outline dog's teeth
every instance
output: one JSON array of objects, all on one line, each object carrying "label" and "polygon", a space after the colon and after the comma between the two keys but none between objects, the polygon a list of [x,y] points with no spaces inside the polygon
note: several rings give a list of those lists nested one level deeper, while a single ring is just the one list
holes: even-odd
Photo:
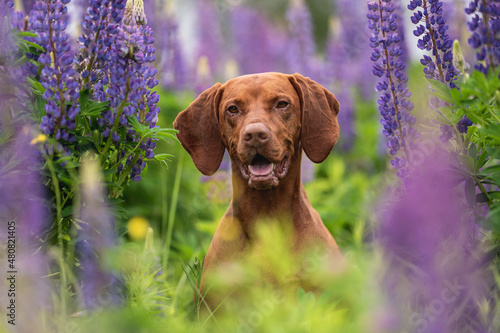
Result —
[{"label": "dog's teeth", "polygon": [[272,164],[272,170],[274,171],[276,165],[273,163]]}]

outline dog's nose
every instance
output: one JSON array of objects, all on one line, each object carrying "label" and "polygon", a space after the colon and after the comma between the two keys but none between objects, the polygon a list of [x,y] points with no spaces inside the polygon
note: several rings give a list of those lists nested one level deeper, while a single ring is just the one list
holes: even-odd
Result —
[{"label": "dog's nose", "polygon": [[261,123],[254,123],[246,126],[242,134],[244,142],[248,145],[255,147],[261,146],[267,143],[269,139],[269,131],[267,127]]}]

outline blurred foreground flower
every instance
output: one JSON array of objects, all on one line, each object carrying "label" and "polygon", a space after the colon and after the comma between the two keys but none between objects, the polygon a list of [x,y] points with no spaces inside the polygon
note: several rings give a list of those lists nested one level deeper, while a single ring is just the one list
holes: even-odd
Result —
[{"label": "blurred foreground flower", "polygon": [[[54,292],[46,276],[50,274],[47,268],[51,266],[51,262],[45,248],[42,248],[47,225],[49,221],[40,180],[40,176],[36,168],[38,165],[36,147],[30,144],[31,134],[27,127],[18,130],[17,134],[12,137],[11,145],[1,144],[2,156],[0,163],[0,219],[2,226],[0,233],[1,242],[5,245],[5,269],[18,273],[12,275],[6,272],[6,280],[0,283],[0,291],[2,295],[2,304],[5,323],[9,320],[13,320],[14,326],[19,332],[37,332],[43,330],[51,331],[52,323],[49,319],[53,316],[52,296]],[[15,300],[15,314],[10,317],[11,311],[7,302],[11,299]],[[7,289],[12,288],[11,283],[14,283],[15,296],[7,299]],[[0,119],[4,114],[5,110],[0,104]],[[23,313],[29,314],[30,320],[23,320]],[[13,167],[6,164],[15,160],[17,164]],[[7,260],[7,253],[14,253],[14,257]],[[14,280],[8,281],[10,276],[15,276]],[[11,160],[6,157],[12,153]],[[14,250],[7,252],[7,248]]]},{"label": "blurred foreground flower", "polygon": [[86,159],[81,168],[81,175],[82,183],[81,192],[82,200],[81,217],[82,223],[76,250],[80,263],[81,271],[80,275],[82,296],[85,308],[91,310],[121,304],[122,300],[121,289],[121,283],[117,277],[106,264],[106,257],[116,244],[117,240],[113,220],[109,212],[109,207],[106,203],[101,182],[101,172],[99,168],[99,161]]},{"label": "blurred foreground flower", "polygon": [[427,157],[419,167],[410,171],[404,188],[381,216],[381,227],[379,235],[389,265],[381,283],[387,291],[400,326],[398,331],[417,332],[486,332],[486,323],[491,313],[481,313],[478,304],[490,301],[488,292],[493,282],[486,279],[486,268],[479,248],[480,242],[469,233],[470,229],[463,198],[461,198],[449,171],[448,153],[438,148],[435,153]]}]

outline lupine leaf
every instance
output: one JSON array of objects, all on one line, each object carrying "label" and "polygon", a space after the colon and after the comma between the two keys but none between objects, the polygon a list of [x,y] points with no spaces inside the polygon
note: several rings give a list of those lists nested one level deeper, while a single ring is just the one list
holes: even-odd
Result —
[{"label": "lupine leaf", "polygon": [[463,164],[470,173],[473,174],[475,169],[474,168],[474,161],[472,157],[463,155],[459,155],[458,157],[459,161]]},{"label": "lupine leaf", "polygon": [[487,192],[488,197],[487,195],[483,193],[480,193],[476,195],[476,202],[483,203],[489,201],[488,198],[491,200],[496,200],[500,199],[500,191],[489,191],[491,192]]},{"label": "lupine leaf", "polygon": [[451,104],[454,104],[455,100],[454,100],[450,91],[450,88],[445,84],[439,81],[430,79],[426,79],[433,91],[431,93],[442,100]]},{"label": "lupine leaf", "polygon": [[84,112],[82,109],[81,114],[84,116],[96,116],[107,110],[109,107],[109,101],[105,101],[103,102],[90,102],[88,108]]},{"label": "lupine leaf", "polygon": [[23,43],[25,43],[30,46],[35,48],[36,49],[42,51],[40,52],[45,52],[45,50],[39,45],[29,41],[25,40],[23,40]]},{"label": "lupine leaf", "polygon": [[464,186],[465,196],[467,201],[470,206],[474,206],[474,205],[476,201],[476,188],[474,180],[470,177],[465,180]]},{"label": "lupine leaf", "polygon": [[483,150],[479,157],[478,158],[476,164],[476,172],[478,172],[480,168],[482,168],[484,165],[488,160],[488,155],[486,150]]},{"label": "lupine leaf", "polygon": [[490,176],[488,175],[500,173],[500,165],[494,165],[484,168],[480,173],[479,171],[479,175],[486,176]]}]

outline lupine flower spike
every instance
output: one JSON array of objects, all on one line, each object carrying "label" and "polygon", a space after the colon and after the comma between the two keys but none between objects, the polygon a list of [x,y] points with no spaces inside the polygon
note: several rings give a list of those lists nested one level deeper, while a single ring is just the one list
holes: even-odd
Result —
[{"label": "lupine flower spike", "polygon": [[402,50],[399,45],[401,39],[399,35],[394,4],[389,0],[368,1],[369,12],[367,16],[369,21],[368,26],[372,31],[372,36],[370,40],[370,45],[373,49],[371,59],[374,63],[372,73],[380,79],[375,89],[382,93],[378,101],[380,114],[382,115],[383,134],[389,139],[388,145],[391,155],[395,156],[391,163],[398,171],[398,176],[402,179],[406,178],[411,160],[411,152],[415,145],[414,140],[418,138],[419,134],[414,127],[417,118],[410,114],[414,107],[410,99],[411,93],[406,86],[407,78],[405,71],[405,66],[402,59]]},{"label": "lupine flower spike", "polygon": [[431,51],[432,56],[424,55],[421,63],[428,68],[423,70],[427,78],[438,80],[454,88],[457,73],[453,65],[453,56],[452,54],[453,40],[451,40],[447,31],[446,19],[443,15],[443,2],[436,0],[411,0],[407,8],[414,12],[411,18],[413,24],[417,25],[416,30],[412,31],[414,35],[419,38],[417,46],[423,50]]},{"label": "lupine flower spike", "polygon": [[[67,21],[66,17],[68,0],[38,0],[34,5],[29,19],[31,28],[39,35],[35,39],[36,43],[43,47],[46,52],[39,56],[38,61],[43,67],[40,76],[40,81],[45,91],[42,97],[47,102],[45,106],[46,115],[42,119],[40,129],[47,134],[54,135],[56,139],[66,143],[73,143],[76,139],[71,133],[75,128],[75,119],[81,108],[77,102],[79,97],[79,86],[74,77],[75,72],[72,66],[72,57],[66,31]],[[73,101],[68,108],[66,102]]]},{"label": "lupine flower spike", "polygon": [[[432,56],[424,55],[420,62],[427,67],[423,70],[427,78],[437,80],[448,85],[451,88],[456,88],[455,82],[458,77],[458,73],[453,64],[453,41],[447,32],[448,28],[445,17],[443,15],[443,2],[435,0],[411,0],[407,8],[412,10],[413,14],[411,18],[413,24],[418,26],[413,32],[415,36],[420,37],[417,46],[423,50],[431,51]],[[441,125],[441,140],[446,141],[453,137],[453,129],[447,125]],[[472,123],[466,116],[455,126],[460,133],[466,133],[468,128]]]},{"label": "lupine flower spike", "polygon": [[130,178],[135,181],[142,179],[140,175],[146,164],[144,158],[150,159],[154,157],[153,150],[157,144],[150,139],[138,146],[144,152],[127,155],[127,151],[119,149],[122,142],[139,142],[139,136],[129,123],[128,117],[135,117],[139,123],[153,128],[156,124],[159,110],[156,104],[159,100],[158,93],[151,91],[159,82],[155,77],[157,70],[150,64],[155,60],[152,30],[145,25],[147,21],[142,0],[128,0],[125,5],[124,0],[92,0],[86,17],[82,25],[85,32],[80,39],[81,46],[80,53],[75,59],[75,66],[80,73],[80,82],[84,90],[93,87],[91,94],[93,99],[100,102],[109,102],[110,109],[102,113],[102,117],[97,119],[97,124],[106,143],[100,154],[106,153],[113,144],[120,151],[117,155],[117,169],[119,173],[125,168],[131,171]]},{"label": "lupine flower spike", "polygon": [[468,26],[472,34],[468,41],[469,45],[477,50],[476,58],[478,61],[475,66],[476,69],[486,74],[490,67],[493,71],[499,66],[500,62],[500,2],[493,0],[473,0],[465,10],[466,14],[473,15],[472,20],[468,22]]}]

